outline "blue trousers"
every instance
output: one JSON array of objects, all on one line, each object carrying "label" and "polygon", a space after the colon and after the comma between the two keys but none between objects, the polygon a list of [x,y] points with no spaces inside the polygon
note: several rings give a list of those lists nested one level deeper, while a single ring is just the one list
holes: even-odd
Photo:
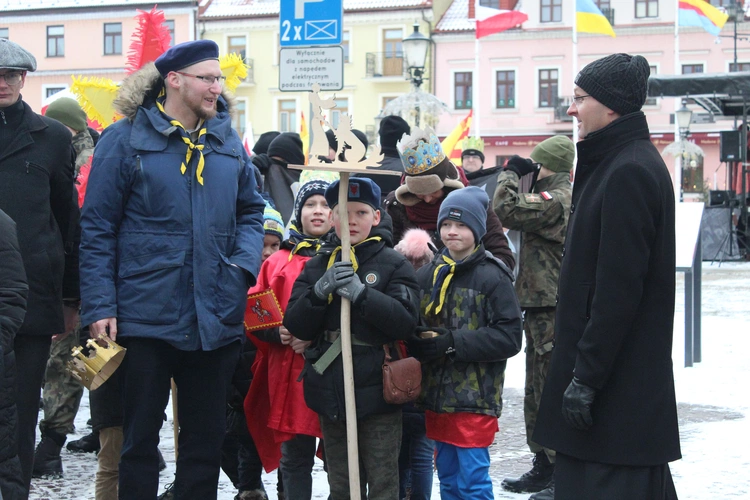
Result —
[{"label": "blue trousers", "polygon": [[239,341],[212,351],[182,351],[161,340],[141,338],[118,338],[118,342],[128,350],[120,368],[122,393],[124,438],[119,469],[119,500],[156,500],[159,474],[157,445],[170,390],[170,377],[174,378],[177,387],[178,415],[180,427],[174,493],[175,500],[216,500],[221,452],[226,426],[226,403],[229,384],[239,356],[240,345]]},{"label": "blue trousers", "polygon": [[436,441],[437,454],[436,459],[436,464],[440,485],[441,500],[494,500],[491,478],[489,474],[490,460],[488,448],[462,448],[452,445]]}]

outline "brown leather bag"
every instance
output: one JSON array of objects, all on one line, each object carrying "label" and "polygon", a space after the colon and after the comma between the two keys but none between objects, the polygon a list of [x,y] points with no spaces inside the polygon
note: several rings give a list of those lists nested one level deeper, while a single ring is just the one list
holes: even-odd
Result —
[{"label": "brown leather bag", "polygon": [[390,404],[402,404],[415,401],[420,394],[422,377],[421,364],[415,357],[407,357],[402,359],[392,360],[388,344],[384,345],[385,357],[383,368],[383,395],[386,402]]}]

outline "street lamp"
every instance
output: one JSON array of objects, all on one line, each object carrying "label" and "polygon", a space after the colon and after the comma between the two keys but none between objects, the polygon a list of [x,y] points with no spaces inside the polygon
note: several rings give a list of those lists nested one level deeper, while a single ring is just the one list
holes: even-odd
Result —
[{"label": "street lamp", "polygon": [[680,135],[682,139],[686,139],[689,133],[689,130],[693,111],[686,107],[687,100],[683,98],[681,108],[675,111],[675,119],[677,123],[679,129]]},{"label": "street lamp", "polygon": [[419,89],[423,81],[424,70],[428,49],[431,42],[430,38],[419,32],[419,26],[416,22],[413,26],[415,30],[410,35],[402,40],[404,54],[410,75],[411,82]]}]

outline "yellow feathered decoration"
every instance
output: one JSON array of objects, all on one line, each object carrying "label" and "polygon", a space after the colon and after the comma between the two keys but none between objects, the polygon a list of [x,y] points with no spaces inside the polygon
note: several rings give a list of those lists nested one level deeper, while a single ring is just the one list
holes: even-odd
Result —
[{"label": "yellow feathered decoration", "polygon": [[248,76],[248,67],[240,56],[236,53],[232,53],[221,56],[219,60],[222,73],[226,78],[225,88],[233,93],[240,83],[244,79]]},{"label": "yellow feathered decoration", "polygon": [[103,78],[93,77],[78,77],[72,76],[73,82],[70,90],[76,95],[81,106],[89,118],[98,122],[104,128],[118,120],[121,116],[115,110],[113,104],[119,87],[111,80]]}]

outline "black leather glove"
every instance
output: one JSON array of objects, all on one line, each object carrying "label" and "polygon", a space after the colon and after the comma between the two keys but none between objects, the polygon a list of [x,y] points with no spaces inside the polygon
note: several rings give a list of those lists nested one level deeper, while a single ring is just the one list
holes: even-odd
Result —
[{"label": "black leather glove", "polygon": [[410,354],[416,358],[423,362],[427,362],[438,359],[455,351],[453,335],[451,331],[445,328],[429,327],[418,327],[416,330],[417,335],[425,331],[433,331],[439,334],[437,337],[428,338],[412,337],[407,342],[407,346]]},{"label": "black leather glove", "polygon": [[334,293],[337,289],[350,281],[355,274],[351,262],[336,262],[333,266],[329,268],[314,286],[314,292],[317,297],[322,300],[326,300],[330,294]]},{"label": "black leather glove", "polygon": [[596,392],[594,388],[586,385],[578,379],[574,377],[564,393],[562,405],[562,414],[566,422],[574,428],[583,431],[588,430],[593,424],[593,419],[591,413],[591,408],[593,404]]},{"label": "black leather glove", "polygon": [[364,298],[365,286],[361,281],[357,274],[353,274],[350,280],[345,284],[336,289],[336,293],[342,297],[350,300],[354,304],[359,304],[360,299]]},{"label": "black leather glove", "polygon": [[537,168],[535,164],[531,159],[523,158],[517,155],[513,155],[508,161],[505,169],[515,172],[520,178],[527,174],[534,172]]}]

